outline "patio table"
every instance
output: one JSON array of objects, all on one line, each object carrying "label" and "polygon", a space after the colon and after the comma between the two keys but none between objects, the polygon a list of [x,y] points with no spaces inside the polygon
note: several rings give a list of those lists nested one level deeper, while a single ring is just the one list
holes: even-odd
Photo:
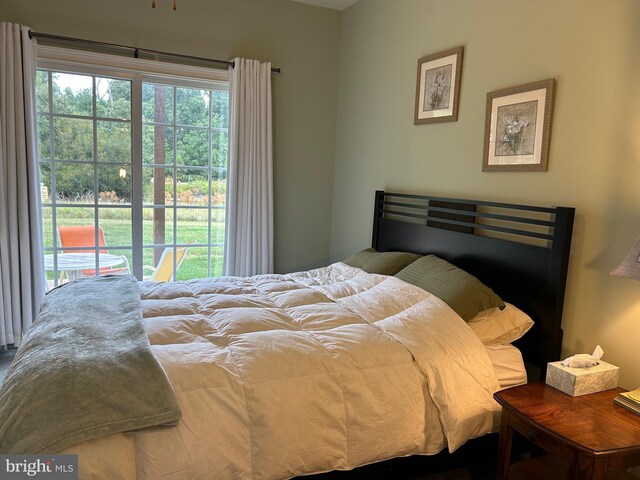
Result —
[{"label": "patio table", "polygon": [[[66,271],[70,282],[80,277],[81,270],[96,269],[96,257],[95,253],[57,253],[57,268],[58,272]],[[124,257],[111,254],[99,253],[99,268],[106,268],[115,266],[124,263]],[[44,257],[45,270],[54,270],[54,254],[45,254]]]}]

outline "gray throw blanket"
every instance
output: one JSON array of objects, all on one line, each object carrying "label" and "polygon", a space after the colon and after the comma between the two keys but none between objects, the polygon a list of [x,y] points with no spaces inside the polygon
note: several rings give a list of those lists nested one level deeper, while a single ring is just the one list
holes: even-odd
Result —
[{"label": "gray throw blanket", "polygon": [[152,353],[142,322],[139,289],[135,278],[128,276],[85,278],[59,287],[46,294],[40,313],[22,343],[0,391],[0,453],[19,453],[24,454],[55,453],[75,444],[106,435],[166,424],[176,424],[181,414],[173,391],[164,371]]}]

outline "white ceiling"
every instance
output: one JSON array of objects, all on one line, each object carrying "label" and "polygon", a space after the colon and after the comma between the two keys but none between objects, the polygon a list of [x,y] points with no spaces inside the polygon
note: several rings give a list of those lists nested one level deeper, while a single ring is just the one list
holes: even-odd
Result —
[{"label": "white ceiling", "polygon": [[359,0],[293,0],[302,3],[318,6],[339,10],[343,10],[347,8]]}]

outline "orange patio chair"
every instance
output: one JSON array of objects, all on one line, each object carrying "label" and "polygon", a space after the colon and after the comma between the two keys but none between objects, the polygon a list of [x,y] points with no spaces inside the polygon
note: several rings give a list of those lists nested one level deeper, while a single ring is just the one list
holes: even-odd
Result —
[{"label": "orange patio chair", "polygon": [[[84,226],[59,226],[57,229],[59,242],[62,247],[64,253],[95,253],[95,229],[93,225],[86,225]],[[121,256],[125,265],[124,267],[103,267],[99,269],[99,275],[121,274],[130,273],[130,269],[128,260],[126,256]],[[102,227],[98,226],[98,235],[99,247],[106,247],[105,237]],[[82,276],[95,276],[95,269],[82,270]],[[110,252],[105,248],[101,248],[98,252],[107,254]],[[87,249],[82,249],[77,247],[87,247]]]}]

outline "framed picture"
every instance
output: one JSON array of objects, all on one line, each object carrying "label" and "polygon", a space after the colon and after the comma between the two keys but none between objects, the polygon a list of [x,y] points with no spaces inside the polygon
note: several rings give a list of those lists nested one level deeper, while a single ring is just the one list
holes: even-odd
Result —
[{"label": "framed picture", "polygon": [[415,112],[414,125],[429,123],[457,121],[462,66],[463,54],[463,46],[455,48],[421,58],[418,61]]},{"label": "framed picture", "polygon": [[554,78],[546,80],[487,93],[483,171],[546,171],[548,167],[548,157],[555,84]]}]

